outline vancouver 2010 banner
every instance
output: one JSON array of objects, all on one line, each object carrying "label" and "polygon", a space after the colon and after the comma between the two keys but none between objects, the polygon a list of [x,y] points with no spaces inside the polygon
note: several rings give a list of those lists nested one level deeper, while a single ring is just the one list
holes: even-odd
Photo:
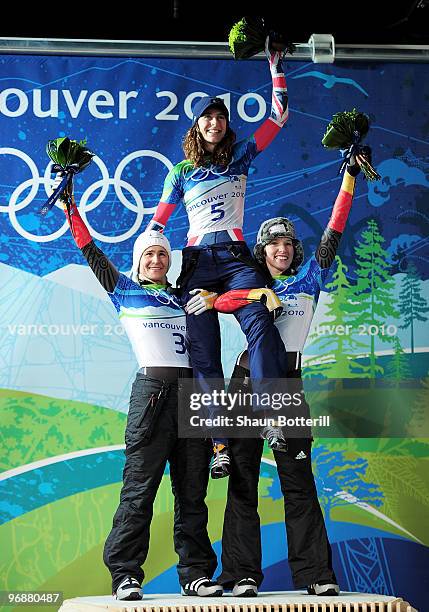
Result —
[{"label": "vancouver 2010 banner", "polygon": [[[122,272],[130,271],[133,241],[148,223],[159,200],[166,172],[182,159],[181,141],[191,123],[191,105],[203,94],[220,95],[226,102],[237,138],[248,137],[268,115],[271,102],[271,81],[266,60],[155,59],[149,58],[0,55],[0,273],[0,395],[0,591],[62,591],[65,597],[110,593],[110,577],[102,561],[102,550],[118,501],[124,462],[124,435],[128,398],[138,365],[113,306],[76,247],[59,205],[43,218],[37,213],[50,194],[51,162],[46,154],[46,141],[62,136],[85,141],[96,156],[90,166],[75,178],[75,191],[81,214],[96,242]],[[315,438],[313,446],[313,468],[333,552],[335,570],[342,590],[396,594],[424,610],[429,564],[429,446],[424,421],[429,398],[429,253],[429,84],[427,64],[360,62],[328,64],[285,61],[290,107],[289,121],[275,141],[255,161],[247,180],[244,237],[252,247],[262,220],[283,215],[293,221],[309,258],[320,240],[341,183],[339,154],[320,145],[327,125],[336,112],[355,109],[368,114],[372,123],[367,139],[380,180],[371,183],[359,175],[351,213],[336,258],[322,292],[304,352],[304,376],[329,378],[382,377],[420,381],[412,416],[424,422],[401,436]],[[266,448],[261,466],[259,493],[263,549],[264,591],[293,589],[288,566],[282,495],[272,454]],[[172,540],[173,502],[167,471],[156,498],[145,584],[145,593],[176,593],[178,586]],[[227,480],[210,481],[208,495],[210,537],[219,556]],[[165,230],[174,250],[170,281],[177,277],[187,230],[186,209],[177,206]],[[230,375],[236,356],[246,343],[233,317],[222,315],[224,372]],[[291,295],[288,307],[299,318],[299,306]]]}]

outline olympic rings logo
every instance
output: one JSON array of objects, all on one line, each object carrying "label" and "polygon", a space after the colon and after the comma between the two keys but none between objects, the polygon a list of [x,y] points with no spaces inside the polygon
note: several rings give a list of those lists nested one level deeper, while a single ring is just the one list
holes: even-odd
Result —
[{"label": "olympic rings logo", "polygon": [[[167,157],[158,152],[151,150],[137,150],[124,157],[117,167],[113,177],[110,177],[107,167],[99,157],[95,156],[92,161],[97,165],[101,173],[101,179],[88,186],[81,198],[79,204],[79,211],[92,237],[106,243],[117,243],[122,242],[133,236],[140,226],[146,214],[154,214],[156,207],[146,207],[140,195],[133,185],[121,178],[122,173],[129,162],[140,157],[148,157],[153,158],[163,163],[169,172],[174,166]],[[39,176],[38,168],[31,157],[19,149],[8,147],[0,148],[0,155],[13,155],[21,159],[28,167],[32,177],[24,181],[16,187],[10,197],[9,204],[5,205],[0,204],[0,212],[8,213],[12,225],[19,235],[34,242],[51,242],[65,234],[69,228],[67,219],[57,231],[47,235],[32,234],[21,226],[16,213],[29,205],[37,195],[40,185],[44,186],[47,199],[50,195],[53,179],[50,172],[52,162],[49,162],[45,169],[43,176]],[[131,228],[119,235],[113,236],[104,236],[91,227],[86,215],[102,203],[107,195],[110,184],[114,187],[116,195],[121,203],[132,212],[136,213],[136,218]],[[90,197],[97,188],[101,188],[100,193],[90,202]],[[129,202],[124,193],[124,188],[132,197],[135,202]],[[30,187],[30,192],[19,202],[21,194]],[[56,206],[62,208],[61,204],[57,201]]]},{"label": "olympic rings logo", "polygon": [[229,171],[229,165],[224,169],[221,170],[213,164],[208,167],[203,169],[197,168],[192,172],[189,178],[195,182],[205,181],[209,177],[210,173],[216,176],[221,176],[225,174]]}]

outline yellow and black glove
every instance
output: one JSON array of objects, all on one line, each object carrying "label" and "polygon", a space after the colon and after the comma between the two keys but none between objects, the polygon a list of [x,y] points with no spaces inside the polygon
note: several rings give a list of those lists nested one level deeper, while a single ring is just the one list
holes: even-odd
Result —
[{"label": "yellow and black glove", "polygon": [[257,289],[248,289],[232,290],[218,297],[214,303],[214,307],[218,312],[227,313],[232,313],[236,310],[254,302],[260,302],[266,306],[269,311],[274,313],[276,319],[281,313],[283,309],[281,302],[275,292],[267,288],[259,288]]}]

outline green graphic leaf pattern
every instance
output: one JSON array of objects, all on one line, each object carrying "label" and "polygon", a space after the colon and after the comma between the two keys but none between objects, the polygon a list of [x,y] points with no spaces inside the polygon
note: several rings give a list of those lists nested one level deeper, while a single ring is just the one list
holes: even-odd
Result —
[{"label": "green graphic leaf pattern", "polygon": [[94,405],[6,390],[0,390],[0,401],[1,428],[0,433],[0,472],[38,460],[82,449],[112,445],[123,444],[126,414]]}]

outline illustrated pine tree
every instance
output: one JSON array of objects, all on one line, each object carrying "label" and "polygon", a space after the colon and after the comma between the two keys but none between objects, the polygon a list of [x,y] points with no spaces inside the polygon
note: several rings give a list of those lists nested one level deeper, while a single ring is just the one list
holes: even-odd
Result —
[{"label": "illustrated pine tree", "polygon": [[403,280],[401,286],[399,306],[399,310],[403,318],[403,324],[399,326],[402,329],[410,328],[410,342],[411,354],[413,355],[415,351],[415,322],[419,321],[423,322],[428,320],[428,317],[424,315],[429,312],[429,306],[427,301],[421,294],[421,279],[417,270],[413,263],[408,266],[406,275]]},{"label": "illustrated pine tree", "polygon": [[412,402],[409,401],[410,386],[409,385],[412,374],[409,362],[409,356],[405,352],[398,337],[396,335],[393,339],[393,354],[385,370],[385,377],[389,382],[389,388],[383,398],[387,406],[386,423],[392,435],[407,435],[407,427],[412,415]]},{"label": "illustrated pine tree", "polygon": [[[308,377],[319,375],[329,378],[352,378],[365,375],[365,367],[353,358],[358,348],[367,346],[356,339],[352,331],[355,307],[353,303],[354,292],[347,276],[348,269],[339,256],[335,256],[336,267],[333,273],[332,281],[325,286],[330,292],[329,296],[330,300],[326,310],[327,319],[326,324],[332,332],[325,334],[326,328],[319,324],[319,330],[311,334],[309,338],[309,346],[318,349],[318,353],[323,355],[324,361],[320,364],[320,356],[314,357],[307,361],[304,370],[304,376]],[[344,333],[338,333],[340,327]]]},{"label": "illustrated pine tree", "polygon": [[403,349],[398,336],[394,336],[393,341],[393,347],[394,351],[391,360],[388,365],[385,372],[390,379],[395,380],[398,386],[400,381],[411,377],[412,375],[407,355]]},{"label": "illustrated pine tree", "polygon": [[376,336],[383,342],[388,342],[391,338],[381,332],[386,323],[388,317],[398,318],[399,314],[396,308],[394,293],[394,282],[388,262],[388,253],[383,248],[384,239],[381,235],[376,221],[372,219],[367,222],[367,228],[363,230],[361,239],[355,248],[357,269],[356,268],[357,281],[354,291],[355,298],[353,302],[355,315],[354,322],[356,327],[367,330],[369,339],[369,367],[368,371],[371,378],[375,378],[378,373],[383,374],[383,369],[376,361],[375,342]]}]

